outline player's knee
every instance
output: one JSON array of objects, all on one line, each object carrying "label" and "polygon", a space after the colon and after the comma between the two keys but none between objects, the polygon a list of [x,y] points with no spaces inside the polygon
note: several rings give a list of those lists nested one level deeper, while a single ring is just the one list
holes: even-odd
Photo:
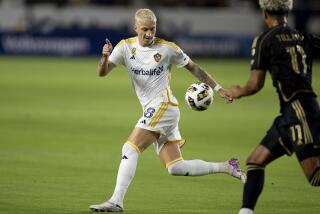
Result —
[{"label": "player's knee", "polygon": [[122,149],[122,154],[125,159],[129,154],[129,156],[133,155],[135,156],[139,156],[140,153],[139,148],[132,143],[127,141],[123,146]]},{"label": "player's knee", "polygon": [[250,155],[247,159],[246,162],[247,165],[253,163],[258,165],[265,166],[270,162],[272,161],[273,156],[270,150],[264,146],[263,145],[259,145]]},{"label": "player's knee", "polygon": [[309,183],[313,186],[318,187],[320,186],[320,167],[318,167],[318,168],[314,170],[313,174],[311,175],[309,179]]},{"label": "player's knee", "polygon": [[256,156],[254,152],[253,154],[252,154],[248,157],[247,157],[246,161],[246,165],[255,164],[260,164],[259,158],[257,154]]},{"label": "player's knee", "polygon": [[179,161],[174,163],[167,168],[169,174],[175,176],[184,176],[188,175],[188,172],[187,167],[184,161],[182,160]]}]

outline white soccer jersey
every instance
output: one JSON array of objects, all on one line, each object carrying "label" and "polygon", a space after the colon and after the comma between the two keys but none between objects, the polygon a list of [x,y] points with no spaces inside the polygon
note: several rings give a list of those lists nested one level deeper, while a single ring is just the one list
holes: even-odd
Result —
[{"label": "white soccer jersey", "polygon": [[137,36],[129,39],[122,40],[116,45],[109,59],[113,64],[117,65],[121,64],[125,66],[127,69],[130,80],[143,108],[154,99],[160,99],[160,102],[177,103],[177,99],[173,96],[169,85],[170,81],[170,72],[171,64],[174,64],[178,67],[183,67],[189,62],[189,58],[178,46],[171,42],[166,41],[162,39],[155,38],[154,44],[148,47],[144,47],[139,44]]}]

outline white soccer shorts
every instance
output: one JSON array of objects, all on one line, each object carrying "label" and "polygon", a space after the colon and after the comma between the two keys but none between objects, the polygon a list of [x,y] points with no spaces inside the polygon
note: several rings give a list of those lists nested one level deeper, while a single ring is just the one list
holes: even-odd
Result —
[{"label": "white soccer shorts", "polygon": [[154,101],[147,105],[144,109],[142,117],[138,121],[136,127],[160,133],[160,137],[154,144],[156,152],[158,156],[163,146],[166,142],[171,143],[179,143],[181,148],[184,145],[185,141],[181,136],[178,126],[180,117],[180,112],[178,106],[170,103],[164,102],[158,102]]}]

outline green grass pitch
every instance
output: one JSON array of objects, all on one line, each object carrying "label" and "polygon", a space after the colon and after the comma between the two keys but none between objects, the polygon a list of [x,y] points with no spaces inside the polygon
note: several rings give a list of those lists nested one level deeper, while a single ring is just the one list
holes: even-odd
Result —
[{"label": "green grass pitch", "polygon": [[[98,78],[95,72],[98,58],[48,58],[0,57],[0,214],[28,214],[89,213],[88,206],[95,203],[99,203],[108,198],[113,192],[122,146],[141,114],[141,108],[136,97],[123,67],[115,69],[107,78]],[[183,150],[184,159],[202,159],[210,161],[223,161],[231,157],[238,157],[243,167],[246,158],[264,135],[279,110],[279,103],[269,75],[262,91],[255,96],[227,104],[217,96],[212,108],[204,112],[195,112],[187,108],[183,98],[187,87],[197,80],[186,70],[173,68],[171,84],[174,93],[180,103],[181,115],[180,130],[187,143]],[[223,174],[219,174],[200,177],[173,177],[168,174],[151,146],[140,158],[136,175],[125,199],[125,212],[129,214],[157,214],[196,214],[228,214],[237,213],[241,203],[243,185],[237,180]],[[307,182],[295,157],[285,156],[268,166],[264,190],[256,210],[256,214],[318,214],[320,209],[320,188],[312,188]],[[209,71],[225,88],[235,84],[244,84],[249,76],[249,60],[203,60],[194,60]],[[316,92],[320,93],[320,65],[319,60],[314,67],[313,85]]]}]

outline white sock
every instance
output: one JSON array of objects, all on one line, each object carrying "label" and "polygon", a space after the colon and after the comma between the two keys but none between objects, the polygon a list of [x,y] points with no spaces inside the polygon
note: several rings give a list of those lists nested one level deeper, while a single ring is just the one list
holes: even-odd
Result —
[{"label": "white sock", "polygon": [[139,152],[129,144],[125,143],[122,148],[122,158],[118,171],[116,184],[114,192],[111,198],[110,197],[110,201],[115,203],[123,207],[123,201],[128,188],[131,182],[134,177],[138,160],[139,154]]},{"label": "white sock", "polygon": [[205,175],[222,172],[226,172],[226,165],[224,162],[220,163],[206,162],[202,160],[196,160],[198,159],[194,160],[181,160],[174,163],[168,167],[168,171],[171,175],[186,176],[184,175],[194,176],[198,176]]},{"label": "white sock", "polygon": [[253,214],[253,210],[252,210],[248,208],[241,208],[239,212],[239,214]]}]

